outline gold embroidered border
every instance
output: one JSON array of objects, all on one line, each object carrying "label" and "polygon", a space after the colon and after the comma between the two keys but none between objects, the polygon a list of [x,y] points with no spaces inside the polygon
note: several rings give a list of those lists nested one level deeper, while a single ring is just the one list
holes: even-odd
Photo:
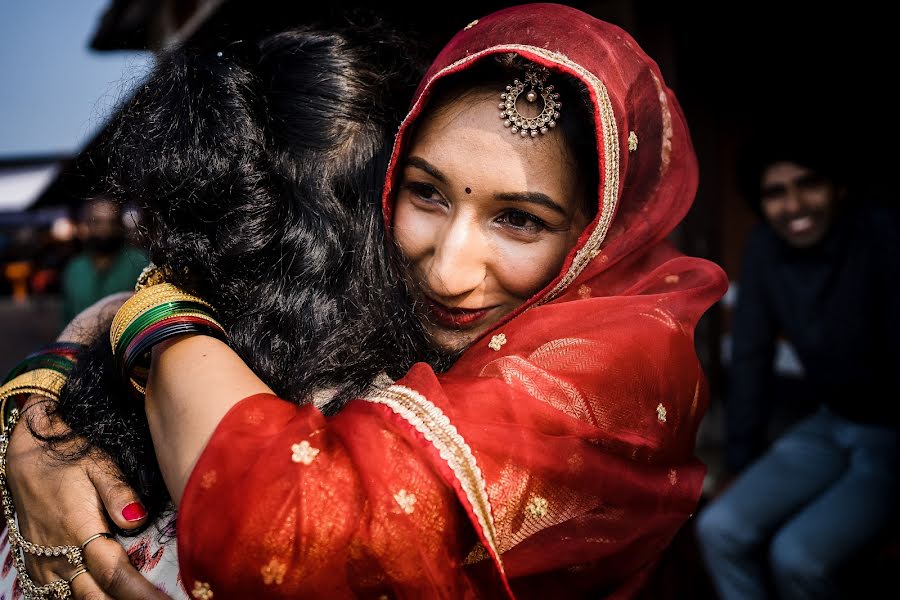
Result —
[{"label": "gold embroidered border", "polygon": [[[507,51],[517,53],[525,52],[542,57],[550,62],[566,67],[579,75],[593,90],[597,100],[602,129],[601,134],[604,146],[604,166],[601,214],[596,227],[581,249],[577,251],[571,265],[560,281],[542,298],[531,306],[538,306],[552,300],[565,290],[581,273],[592,259],[599,255],[600,247],[606,236],[617,204],[619,188],[620,149],[618,131],[612,106],[607,89],[602,81],[589,71],[563,54],[542,48],[526,45],[512,44],[495,46],[465,57],[444,68],[433,77],[429,86],[447,72],[489,54]],[[414,113],[425,94],[422,94],[410,114]]]},{"label": "gold embroidered border", "polygon": [[366,401],[384,404],[408,422],[436,447],[441,457],[449,466],[459,482],[471,505],[484,535],[499,561],[499,547],[484,478],[470,448],[446,415],[436,406],[421,394],[404,386],[394,385],[389,388],[377,391],[374,395],[364,397]]}]

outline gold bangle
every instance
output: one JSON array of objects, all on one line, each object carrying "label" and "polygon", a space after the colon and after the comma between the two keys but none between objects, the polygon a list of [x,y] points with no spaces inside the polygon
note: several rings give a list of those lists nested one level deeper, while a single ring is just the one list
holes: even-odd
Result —
[{"label": "gold bangle", "polygon": [[[25,372],[19,375],[0,387],[0,407],[3,411],[0,415],[5,414],[5,407],[10,398],[23,394],[37,394],[58,401],[62,389],[66,381],[66,376],[53,369],[43,368]],[[4,419],[0,419],[0,434],[7,434],[8,426]]]},{"label": "gold bangle", "polygon": [[126,301],[119,309],[113,319],[110,329],[110,340],[111,346],[114,351],[120,339],[132,321],[151,308],[167,302],[182,301],[188,301],[201,304],[214,311],[213,307],[201,298],[185,292],[172,284],[162,283],[143,288]]}]

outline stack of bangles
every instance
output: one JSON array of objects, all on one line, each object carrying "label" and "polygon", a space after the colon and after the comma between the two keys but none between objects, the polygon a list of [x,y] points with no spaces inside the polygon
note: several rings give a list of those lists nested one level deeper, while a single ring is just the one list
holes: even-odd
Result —
[{"label": "stack of bangles", "polygon": [[[42,546],[25,540],[19,532],[12,499],[7,480],[7,451],[12,432],[20,417],[20,412],[29,395],[35,394],[57,402],[82,345],[58,342],[28,356],[6,376],[0,390],[0,491],[17,578],[26,598],[44,600],[72,597],[72,583],[76,577],[87,572],[83,557],[85,547],[96,539],[113,536],[108,532],[95,533],[78,546]],[[151,352],[154,345],[169,338],[191,333],[209,335],[225,341],[226,335],[210,304],[164,281],[164,272],[151,265],[138,279],[135,295],[125,302],[114,317],[109,333],[116,366],[123,378],[140,397],[144,395],[149,371]],[[74,568],[73,574],[66,580],[56,580],[44,585],[37,585],[28,575],[24,561],[24,554],[48,557],[65,557]]]},{"label": "stack of bangles", "polygon": [[225,330],[219,322],[211,305],[199,298],[183,291],[172,284],[163,282],[142,287],[119,309],[113,320],[110,330],[110,341],[115,359],[115,364],[123,378],[140,397],[144,397],[152,347],[167,339],[186,334],[200,334],[226,340]]},{"label": "stack of bangles", "polygon": [[[0,492],[10,545],[17,578],[26,598],[45,599],[71,597],[71,581],[88,570],[83,563],[83,549],[95,536],[79,546],[42,546],[25,540],[19,532],[12,499],[7,480],[7,451],[12,432],[20,417],[20,410],[29,396],[35,394],[57,402],[67,377],[76,361],[76,355],[82,347],[75,343],[56,342],[28,356],[9,372],[0,388],[0,465]],[[66,580],[56,580],[44,585],[38,585],[32,581],[27,572],[24,561],[24,554],[48,557],[65,557],[74,568],[73,574]],[[112,536],[108,533],[96,534],[101,537]]]}]

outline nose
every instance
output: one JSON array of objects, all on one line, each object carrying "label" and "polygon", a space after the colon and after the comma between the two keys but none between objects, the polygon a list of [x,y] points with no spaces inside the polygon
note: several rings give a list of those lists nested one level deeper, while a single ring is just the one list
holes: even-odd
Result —
[{"label": "nose", "polygon": [[784,202],[784,211],[790,214],[798,212],[801,208],[802,204],[802,196],[801,198],[802,191],[795,185],[791,185],[787,187]]},{"label": "nose", "polygon": [[485,280],[489,250],[487,243],[477,224],[459,216],[450,222],[437,241],[426,275],[426,282],[431,292],[443,299],[451,299],[466,295],[476,290]]}]

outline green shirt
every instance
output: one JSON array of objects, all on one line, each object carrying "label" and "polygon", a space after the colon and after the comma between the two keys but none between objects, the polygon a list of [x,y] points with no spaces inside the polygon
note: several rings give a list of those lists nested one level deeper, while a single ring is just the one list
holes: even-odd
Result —
[{"label": "green shirt", "polygon": [[62,275],[62,290],[63,300],[62,313],[63,323],[67,324],[80,312],[102,298],[114,293],[133,290],[138,276],[147,265],[149,260],[142,250],[132,247],[126,247],[121,250],[107,270],[100,272],[95,268],[90,257],[86,254],[80,254],[69,262]]}]

